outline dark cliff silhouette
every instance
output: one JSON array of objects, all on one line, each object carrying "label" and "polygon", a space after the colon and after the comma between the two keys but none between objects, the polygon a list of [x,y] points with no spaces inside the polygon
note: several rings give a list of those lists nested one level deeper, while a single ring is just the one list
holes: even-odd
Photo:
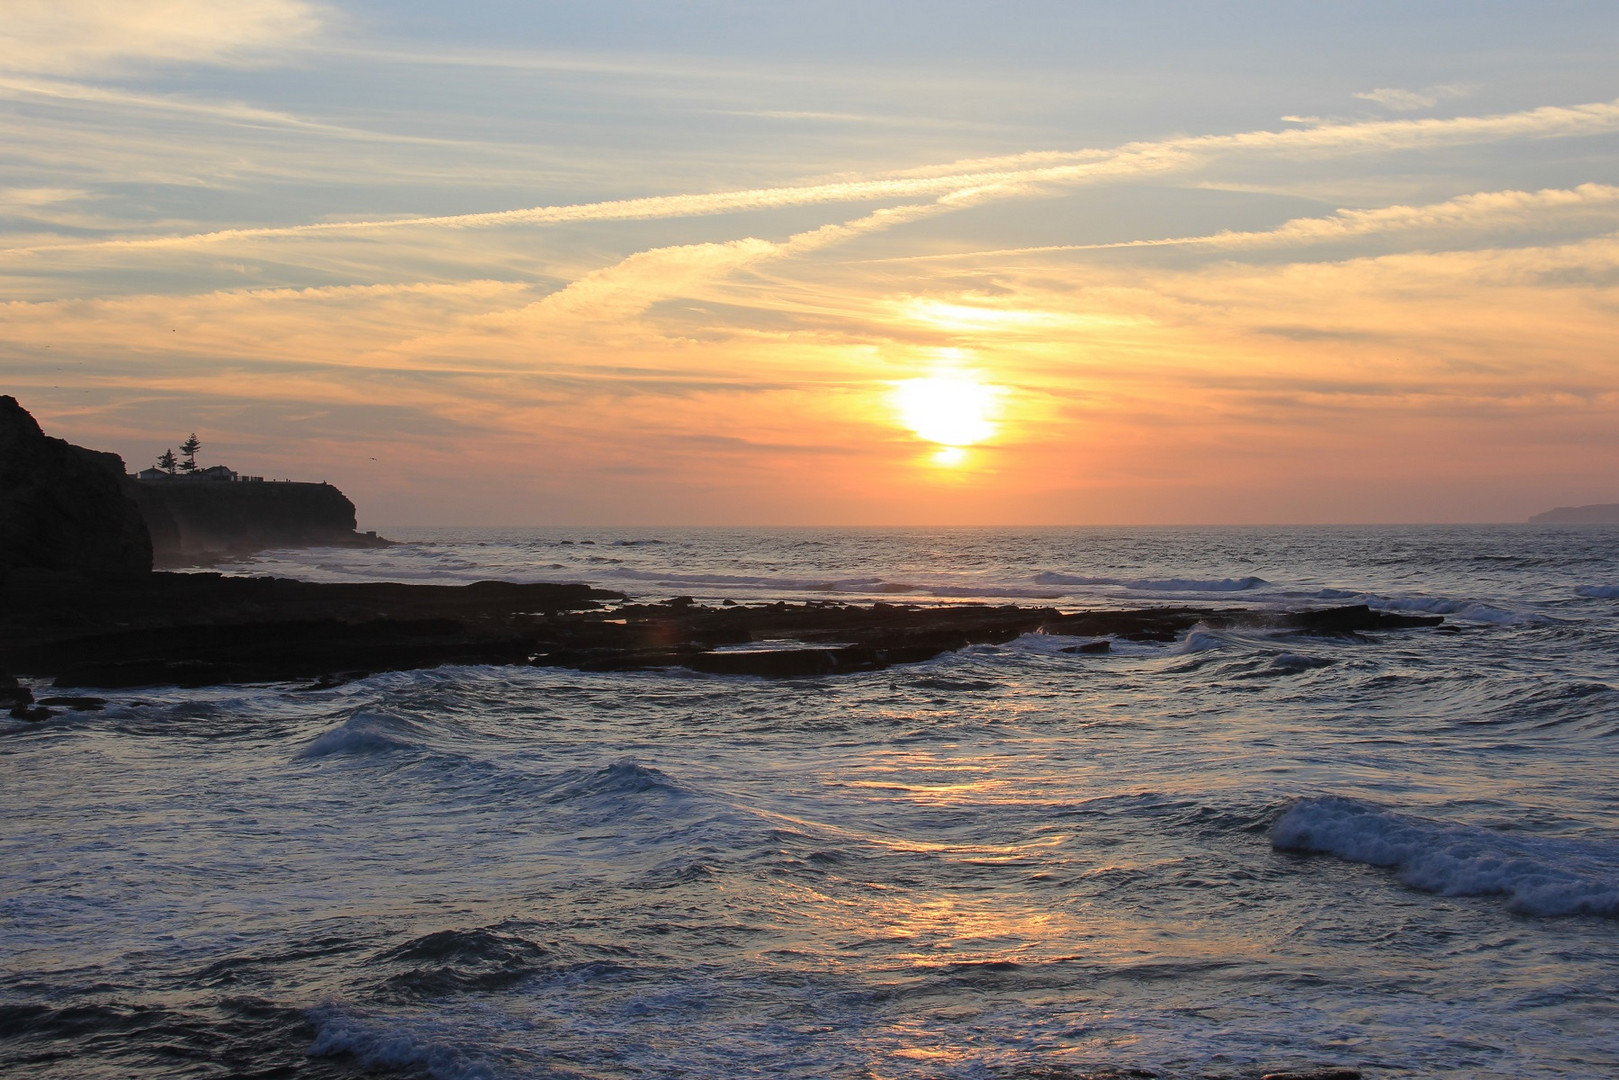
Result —
[{"label": "dark cliff silhouette", "polygon": [[153,545],[140,511],[124,490],[124,463],[118,455],[90,450],[45,435],[33,417],[11,396],[0,396],[0,572],[25,569],[103,574],[144,574],[153,566]]},{"label": "dark cliff silhouette", "polygon": [[377,546],[387,543],[370,534],[356,533],[356,507],[339,489],[326,483],[189,480],[128,481],[127,486],[150,531],[156,566],[192,565],[250,553],[265,548],[319,546]]}]

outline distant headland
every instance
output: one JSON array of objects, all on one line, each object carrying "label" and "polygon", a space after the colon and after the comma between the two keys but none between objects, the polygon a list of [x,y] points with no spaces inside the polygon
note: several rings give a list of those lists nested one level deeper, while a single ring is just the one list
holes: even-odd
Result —
[{"label": "distant headland", "polygon": [[1539,524],[1619,524],[1619,503],[1612,504],[1596,504],[1572,507],[1560,507],[1531,517],[1528,522]]},{"label": "distant headland", "polygon": [[0,395],[0,508],[4,508],[4,524],[0,526],[0,564],[101,572],[146,572],[154,568],[206,565],[276,547],[387,545],[373,533],[357,532],[355,505],[333,485],[245,477],[224,466],[198,467],[195,456],[202,445],[194,434],[181,446],[183,459],[166,450],[157,466],[129,476],[119,455],[83,448],[45,435],[31,415],[12,397]]}]

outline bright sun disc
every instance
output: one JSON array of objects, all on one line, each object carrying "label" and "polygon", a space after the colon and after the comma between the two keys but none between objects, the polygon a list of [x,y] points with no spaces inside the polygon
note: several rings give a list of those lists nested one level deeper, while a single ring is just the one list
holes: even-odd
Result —
[{"label": "bright sun disc", "polygon": [[992,437],[996,429],[992,419],[999,394],[999,388],[987,386],[967,376],[951,374],[908,380],[895,385],[894,399],[903,423],[922,439],[948,447],[965,447]]}]

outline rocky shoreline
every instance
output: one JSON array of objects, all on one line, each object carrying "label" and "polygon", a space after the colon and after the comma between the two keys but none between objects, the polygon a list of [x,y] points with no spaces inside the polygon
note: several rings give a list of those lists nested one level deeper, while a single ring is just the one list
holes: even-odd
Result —
[{"label": "rocky shoreline", "polygon": [[378,672],[460,664],[534,665],[603,672],[678,666],[710,674],[781,678],[833,675],[919,662],[974,644],[998,644],[1032,632],[1078,638],[1065,652],[1106,653],[1114,640],[1170,642],[1197,627],[1243,626],[1338,637],[1440,624],[1440,617],[1392,615],[1361,606],[1286,613],[1183,607],[1073,613],[1049,607],[804,603],[704,606],[685,596],[648,604],[584,585],[483,582],[458,587],[386,583],[326,584],[203,573],[157,573],[105,577],[15,570],[0,585],[0,701],[33,719],[50,701],[35,704],[16,676],[65,689],[112,689],[154,685],[197,686],[288,681],[328,685]]},{"label": "rocky shoreline", "polygon": [[216,543],[389,543],[354,531],[354,505],[330,485],[165,481],[131,487],[120,458],[46,436],[14,398],[0,395],[0,705],[20,719],[44,719],[52,707],[95,708],[100,699],[81,694],[35,696],[18,678],[59,688],[108,689],[300,681],[323,687],[377,672],[462,664],[534,665],[606,672],[677,666],[709,674],[784,678],[833,675],[919,662],[975,644],[998,644],[1033,632],[1080,638],[1062,652],[1106,653],[1114,640],[1172,642],[1196,626],[1258,626],[1303,633],[1346,635],[1439,624],[1441,618],[1384,614],[1357,607],[1280,614],[1239,609],[1174,607],[1072,613],[1044,606],[845,604],[827,601],[706,607],[685,596],[649,604],[580,584],[483,582],[460,586],[365,583],[342,584],[152,571],[154,551],[222,551]]}]

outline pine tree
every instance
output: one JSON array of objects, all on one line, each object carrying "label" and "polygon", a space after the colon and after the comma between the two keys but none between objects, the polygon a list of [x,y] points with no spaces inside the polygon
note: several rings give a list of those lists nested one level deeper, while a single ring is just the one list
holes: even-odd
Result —
[{"label": "pine tree", "polygon": [[197,471],[196,455],[202,446],[194,432],[179,446],[186,459],[180,463],[180,468],[188,473]]},{"label": "pine tree", "polygon": [[175,474],[177,469],[178,465],[173,449],[168,449],[157,460],[157,467],[171,475]]}]

